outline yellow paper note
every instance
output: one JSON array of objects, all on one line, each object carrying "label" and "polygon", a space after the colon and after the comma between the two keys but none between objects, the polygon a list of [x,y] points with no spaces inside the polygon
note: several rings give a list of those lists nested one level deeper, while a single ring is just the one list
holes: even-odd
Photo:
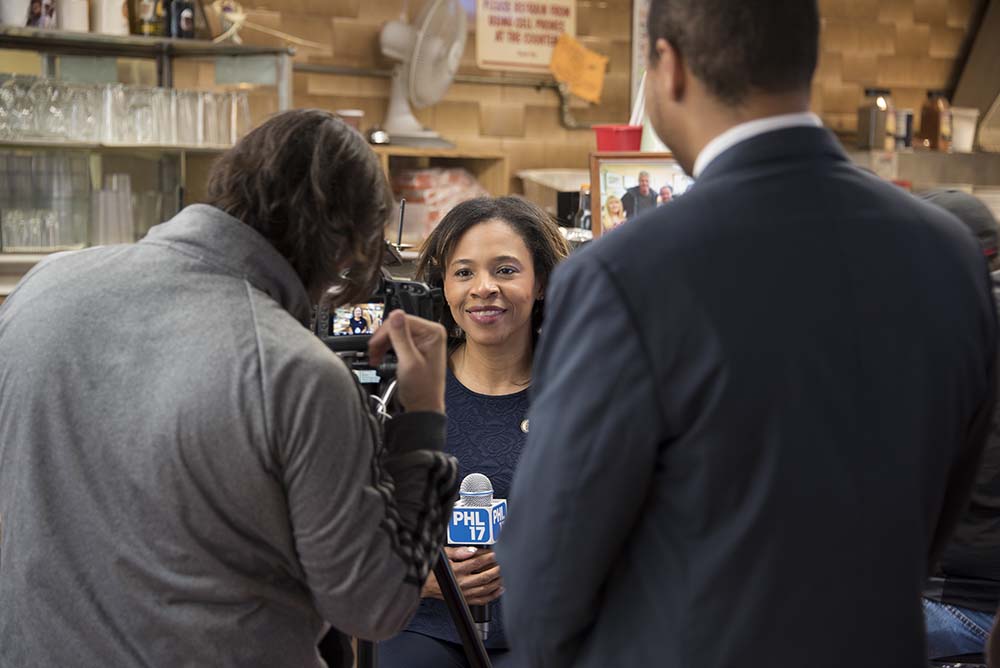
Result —
[{"label": "yellow paper note", "polygon": [[549,67],[556,80],[567,84],[571,93],[589,102],[596,103],[600,101],[608,58],[587,48],[570,35],[563,33],[555,45]]}]

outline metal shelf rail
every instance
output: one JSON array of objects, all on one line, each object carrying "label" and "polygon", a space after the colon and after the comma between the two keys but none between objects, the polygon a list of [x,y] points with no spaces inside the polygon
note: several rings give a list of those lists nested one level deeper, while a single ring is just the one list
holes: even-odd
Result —
[{"label": "metal shelf rail", "polygon": [[290,110],[292,102],[292,64],[293,48],[257,46],[196,40],[138,36],[120,36],[0,25],[0,49],[14,49],[40,52],[48,62],[43,69],[50,76],[54,68],[51,61],[58,55],[122,57],[152,59],[156,61],[158,86],[173,87],[173,71],[172,62],[174,58],[203,58],[265,56],[273,57],[279,110]]}]

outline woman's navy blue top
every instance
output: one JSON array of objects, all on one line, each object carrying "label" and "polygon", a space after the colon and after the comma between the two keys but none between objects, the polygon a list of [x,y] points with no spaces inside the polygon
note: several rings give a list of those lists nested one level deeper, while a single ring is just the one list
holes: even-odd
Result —
[{"label": "woman's navy blue top", "polygon": [[[508,498],[512,477],[527,438],[528,389],[510,395],[494,396],[478,394],[463,386],[449,369],[446,384],[446,409],[448,424],[446,451],[458,459],[460,478],[472,473],[482,473],[492,481],[495,498]],[[460,642],[455,626],[442,599],[421,599],[420,607],[407,630],[455,643]],[[490,634],[485,644],[487,648],[507,648],[501,614],[502,597],[490,604],[491,613]]]}]

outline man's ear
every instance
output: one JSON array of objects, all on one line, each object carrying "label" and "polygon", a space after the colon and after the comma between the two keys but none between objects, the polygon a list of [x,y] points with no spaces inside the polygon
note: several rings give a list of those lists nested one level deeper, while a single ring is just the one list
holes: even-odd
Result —
[{"label": "man's ear", "polygon": [[683,55],[670,42],[663,38],[659,38],[656,43],[656,51],[658,55],[658,59],[654,67],[658,79],[664,90],[675,103],[682,100],[686,91],[687,77]]}]

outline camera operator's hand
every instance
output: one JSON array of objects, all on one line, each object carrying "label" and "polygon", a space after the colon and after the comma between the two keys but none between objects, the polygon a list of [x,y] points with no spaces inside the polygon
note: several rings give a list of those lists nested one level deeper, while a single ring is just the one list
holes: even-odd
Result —
[{"label": "camera operator's hand", "polygon": [[444,412],[444,399],[446,352],[446,331],[442,325],[394,309],[383,324],[372,336],[369,342],[369,355],[373,365],[378,366],[391,346],[398,359],[397,372],[399,400],[407,411],[427,411]]},{"label": "camera operator's hand", "polygon": [[[462,594],[469,605],[484,605],[500,597],[503,592],[503,584],[493,551],[466,547],[445,547],[445,551]],[[443,595],[433,571],[429,576],[421,592],[421,597],[442,599]]]}]

